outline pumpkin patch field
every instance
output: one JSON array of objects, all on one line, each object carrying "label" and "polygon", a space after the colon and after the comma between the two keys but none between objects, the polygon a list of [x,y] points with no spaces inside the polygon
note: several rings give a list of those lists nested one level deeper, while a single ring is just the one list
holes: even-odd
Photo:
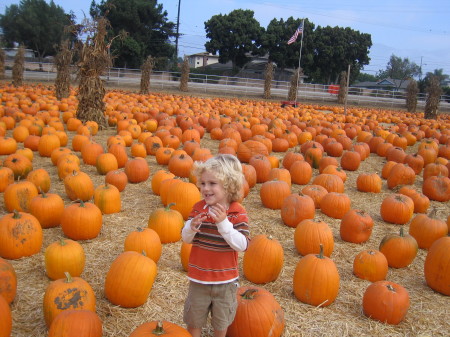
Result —
[{"label": "pumpkin patch field", "polygon": [[[239,254],[240,282],[237,317],[227,333],[228,337],[301,336],[448,336],[450,329],[450,115],[441,113],[437,120],[424,120],[422,112],[356,107],[328,106],[313,104],[281,107],[279,102],[163,93],[139,94],[130,91],[108,90],[104,98],[107,127],[77,119],[77,89],[67,98],[56,100],[52,86],[26,85],[15,88],[2,83],[0,95],[0,337],[59,336],[68,331],[74,336],[120,336],[187,335],[182,317],[188,286],[186,270],[190,246],[181,242],[181,230],[193,204],[202,198],[191,174],[192,164],[220,153],[235,155],[241,161],[245,178],[241,202],[248,212],[251,239],[247,252]],[[214,336],[210,323],[202,336]]]}]

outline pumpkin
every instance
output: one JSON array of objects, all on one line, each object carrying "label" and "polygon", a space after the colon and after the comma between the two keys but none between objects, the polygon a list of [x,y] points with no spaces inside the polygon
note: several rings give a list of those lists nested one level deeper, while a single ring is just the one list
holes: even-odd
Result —
[{"label": "pumpkin", "polygon": [[63,211],[64,211],[64,202],[62,198],[57,194],[51,193],[43,193],[36,196],[31,200],[29,208],[29,212],[37,218],[42,228],[50,228],[58,226],[60,224]]},{"label": "pumpkin", "polygon": [[171,185],[167,193],[167,198],[166,200],[167,204],[172,204],[171,208],[178,211],[182,216],[184,220],[187,220],[189,214],[196,203],[201,200],[201,196],[200,192],[198,188],[195,184],[188,182],[180,181],[172,185]]},{"label": "pumpkin", "polygon": [[267,156],[259,155],[253,155],[249,160],[249,164],[255,168],[256,176],[256,182],[259,183],[263,183],[269,180],[270,170],[271,172],[272,167],[270,162]]},{"label": "pumpkin", "polygon": [[7,186],[14,183],[14,172],[8,167],[0,167],[0,193],[4,192],[5,191]]},{"label": "pumpkin", "polygon": [[150,168],[146,160],[140,157],[136,157],[136,158],[128,160],[125,165],[125,172],[130,183],[138,183],[146,181],[150,175]]},{"label": "pumpkin", "polygon": [[256,140],[251,139],[246,141],[239,144],[238,147],[237,152],[237,156],[240,161],[244,163],[249,163],[251,157],[256,156],[254,155],[268,156],[269,152],[266,146],[262,143]]},{"label": "pumpkin", "polygon": [[260,192],[260,196],[262,203],[266,208],[275,209],[281,209],[283,204],[284,199],[288,197],[291,193],[290,187],[285,181],[277,180],[268,181],[264,182],[261,186]]},{"label": "pumpkin", "polygon": [[53,151],[61,146],[60,138],[55,134],[53,133],[45,134],[40,137],[38,145],[38,151],[41,157],[51,157],[51,154]]},{"label": "pumpkin", "polygon": [[192,248],[192,244],[189,244],[185,242],[182,242],[180,250],[180,259],[183,270],[187,272],[188,268],[190,253]]},{"label": "pumpkin", "polygon": [[237,299],[238,303],[235,317],[232,323],[228,328],[226,335],[230,337],[252,337],[269,336],[278,337],[282,335],[285,324],[284,314],[283,310],[272,294],[263,288],[254,286],[238,287],[237,294]]},{"label": "pumpkin", "polygon": [[303,160],[297,160],[292,163],[289,170],[291,177],[292,183],[300,185],[304,185],[308,184],[311,179],[312,175],[312,168],[310,164]]},{"label": "pumpkin", "polygon": [[381,191],[382,185],[382,181],[380,177],[377,173],[362,173],[358,175],[356,182],[357,190],[363,192],[380,193]]},{"label": "pumpkin", "polygon": [[313,185],[307,185],[300,191],[304,194],[309,196],[313,199],[314,203],[316,209],[320,208],[320,204],[322,199],[328,192],[323,186],[319,185],[311,184]]},{"label": "pumpkin", "polygon": [[69,238],[75,240],[84,240],[93,239],[99,235],[102,225],[102,212],[95,204],[81,201],[78,203],[74,203],[66,207],[61,218],[61,227],[64,234]]},{"label": "pumpkin", "polygon": [[28,213],[15,211],[12,213],[3,215],[0,219],[0,257],[7,259],[17,259],[30,256],[39,253],[43,242],[43,234],[42,229],[37,218]]},{"label": "pumpkin", "polygon": [[124,168],[128,160],[128,155],[125,146],[121,144],[111,144],[108,148],[108,152],[112,154],[116,157],[118,168]]},{"label": "pumpkin", "polygon": [[312,184],[316,185],[320,185],[324,187],[328,192],[332,192],[343,193],[344,191],[344,184],[341,178],[336,175],[332,174],[327,174],[323,173],[318,175],[313,179]]},{"label": "pumpkin", "polygon": [[319,254],[322,250],[322,254],[328,257],[332,254],[334,247],[334,242],[333,233],[328,224],[320,220],[306,219],[298,224],[294,232],[294,244],[298,253],[304,256],[310,254]]},{"label": "pumpkin", "polygon": [[299,193],[297,194],[292,194],[285,198],[284,199],[281,208],[281,216],[283,223],[290,227],[295,228],[298,224],[300,222],[305,219],[313,219],[315,215],[315,205],[313,200],[310,196]]},{"label": "pumpkin", "polygon": [[322,158],[323,154],[323,149],[320,149],[322,148],[316,146],[316,144],[314,144],[304,152],[305,160],[307,162],[314,168],[317,169],[319,168],[319,163]]},{"label": "pumpkin", "polygon": [[178,337],[191,337],[191,334],[187,330],[180,326],[176,324],[166,321],[153,321],[144,323],[135,328],[128,337],[153,337],[164,336],[171,337],[169,336]]},{"label": "pumpkin", "polygon": [[388,272],[388,263],[386,257],[380,251],[374,250],[364,250],[357,254],[354,259],[353,266],[353,274],[359,278],[371,281],[372,282],[383,280],[385,279]]},{"label": "pumpkin", "polygon": [[86,165],[89,165],[96,166],[98,157],[103,153],[104,153],[104,150],[102,145],[93,141],[88,141],[81,146],[81,154],[83,161]]},{"label": "pumpkin", "polygon": [[1,296],[0,297],[0,337],[9,337],[11,336],[12,326],[12,316],[10,307],[8,302]]},{"label": "pumpkin", "polygon": [[450,201],[450,178],[443,176],[431,176],[423,181],[422,189],[422,193],[432,200],[443,202]]},{"label": "pumpkin", "polygon": [[345,214],[350,210],[351,205],[351,201],[348,195],[344,193],[330,192],[325,195],[322,199],[320,205],[322,212],[328,216],[337,219],[342,219]]},{"label": "pumpkin", "polygon": [[97,337],[101,337],[103,334],[102,322],[98,315],[94,312],[89,310],[79,310],[69,309],[61,312],[54,318],[50,326],[47,337],[78,337],[82,336]]},{"label": "pumpkin", "polygon": [[275,239],[270,236],[268,237],[263,233],[252,238],[247,249],[244,254],[243,261],[243,272],[245,277],[251,282],[258,284],[262,284],[275,281],[278,277],[282,268],[284,260],[284,252],[282,247],[278,240]]},{"label": "pumpkin", "polygon": [[42,169],[37,169],[33,170],[28,174],[26,179],[34,184],[38,190],[39,193],[46,192],[48,192],[50,188],[51,184],[50,176],[47,170],[40,168]]},{"label": "pumpkin", "polygon": [[62,180],[68,175],[72,174],[74,171],[77,172],[81,171],[80,166],[80,165],[76,159],[71,155],[65,155],[59,160],[57,165],[58,175],[59,179]]},{"label": "pumpkin", "polygon": [[121,208],[121,198],[119,190],[114,185],[108,184],[103,184],[105,185],[100,185],[95,189],[94,194],[94,202],[97,207],[101,210],[103,214],[109,214],[116,213],[120,212]]},{"label": "pumpkin", "polygon": [[143,305],[147,300],[157,274],[157,268],[156,264],[152,259],[134,251],[127,251],[120,254],[112,263],[107,273],[104,288],[106,298],[113,304],[126,308],[133,308]]},{"label": "pumpkin", "polygon": [[13,265],[4,259],[0,258],[0,297],[4,298],[8,304],[12,303],[16,295],[17,289],[17,277]]},{"label": "pumpkin", "polygon": [[101,175],[106,175],[108,172],[113,171],[118,169],[118,163],[116,157],[111,153],[102,153],[97,156],[95,167],[96,165],[97,172]]},{"label": "pumpkin", "polygon": [[53,280],[59,279],[65,277],[65,272],[69,272],[73,276],[77,277],[80,276],[84,269],[85,263],[85,256],[83,247],[78,242],[68,239],[60,239],[60,240],[52,243],[46,248],[44,256],[45,261],[46,273],[49,278]]},{"label": "pumpkin", "polygon": [[436,214],[436,209],[433,209],[429,216],[425,214],[417,214],[412,220],[410,224],[409,230],[409,234],[415,238],[417,242],[419,248],[425,249],[429,249],[433,243],[433,242],[442,237],[446,236],[448,233],[448,229],[447,225],[444,221],[434,218]]},{"label": "pumpkin", "polygon": [[425,279],[428,286],[434,290],[444,295],[450,296],[450,237],[442,237],[434,242],[429,249],[425,259],[424,270]]},{"label": "pumpkin", "polygon": [[414,206],[414,213],[427,213],[428,209],[430,205],[430,201],[429,198],[422,193],[419,193],[413,189],[406,186],[404,186],[399,189],[398,193],[403,194],[408,196],[413,200]]},{"label": "pumpkin", "polygon": [[367,213],[361,210],[351,209],[342,217],[340,225],[340,235],[343,240],[348,242],[357,243],[362,243],[368,241],[371,235],[374,223],[372,217]]},{"label": "pumpkin", "polygon": [[412,199],[408,196],[395,193],[397,194],[392,194],[383,199],[380,209],[380,213],[383,220],[389,223],[398,224],[406,224],[411,218],[413,214],[414,208],[414,203]]},{"label": "pumpkin", "polygon": [[250,189],[254,187],[256,185],[257,181],[256,170],[254,166],[247,164],[242,164],[242,169],[245,180],[248,182],[249,186]]},{"label": "pumpkin", "polygon": [[329,306],[334,302],[338,294],[340,283],[340,279],[338,271],[334,262],[329,258],[324,256],[322,246],[321,246],[319,254],[309,254],[301,258],[297,264],[294,272],[293,281],[293,288],[294,294],[301,302],[315,306]]},{"label": "pumpkin", "polygon": [[416,176],[414,170],[410,167],[402,163],[398,163],[393,166],[391,170],[387,179],[387,185],[389,189],[393,189],[395,187],[399,185],[410,185],[414,184],[415,178]]},{"label": "pumpkin", "polygon": [[377,281],[368,286],[363,295],[363,303],[362,303],[364,315],[370,318],[377,320],[381,322],[395,325],[400,323],[406,315],[410,305],[409,295],[406,289],[400,285],[389,281]]},{"label": "pumpkin", "polygon": [[176,242],[181,239],[181,231],[184,225],[183,217],[180,212],[176,210],[170,208],[174,205],[170,204],[167,207],[155,209],[150,215],[148,221],[148,227],[158,233],[162,243],[167,243]]},{"label": "pumpkin", "polygon": [[64,183],[65,191],[70,200],[74,201],[77,200],[88,201],[93,197],[94,193],[94,186],[92,180],[88,174],[84,172],[80,171],[73,171],[72,173],[67,175],[64,179]]},{"label": "pumpkin", "polygon": [[283,167],[288,170],[290,170],[291,167],[294,162],[299,161],[304,161],[304,158],[302,154],[297,152],[287,152],[284,156],[282,162]]},{"label": "pumpkin", "polygon": [[38,191],[36,187],[31,181],[24,180],[8,185],[4,193],[4,203],[5,207],[8,212],[18,211],[23,212],[29,212],[30,205],[32,199],[38,195]]},{"label": "pumpkin", "polygon": [[356,171],[359,167],[362,159],[360,153],[356,151],[345,151],[342,156],[341,159],[340,163],[341,167],[345,170],[352,171]]},{"label": "pumpkin", "polygon": [[79,277],[73,277],[66,271],[65,277],[51,282],[46,288],[43,301],[43,307],[45,322],[49,328],[56,316],[63,311],[68,310],[89,310],[95,312],[96,308],[96,298],[93,290],[89,283]]},{"label": "pumpkin", "polygon": [[124,190],[128,182],[128,178],[125,172],[121,170],[112,170],[114,171],[109,171],[105,176],[105,184],[108,184],[113,185],[121,192]]},{"label": "pumpkin", "polygon": [[162,252],[161,240],[157,232],[150,228],[138,228],[134,231],[129,233],[126,238],[124,244],[124,251],[135,251],[139,253],[145,252],[145,255],[150,258],[157,264],[159,260]]},{"label": "pumpkin", "polygon": [[165,170],[158,170],[153,176],[151,182],[151,186],[152,190],[155,195],[160,195],[160,190],[161,182],[166,179],[173,178],[174,178],[174,174],[169,172]]},{"label": "pumpkin", "polygon": [[409,266],[415,258],[417,254],[418,250],[418,246],[417,242],[413,236],[409,235],[405,235],[403,227],[401,227],[399,234],[389,234],[384,236],[379,246],[379,251],[384,254],[387,260],[389,267],[398,268],[403,268]]}]

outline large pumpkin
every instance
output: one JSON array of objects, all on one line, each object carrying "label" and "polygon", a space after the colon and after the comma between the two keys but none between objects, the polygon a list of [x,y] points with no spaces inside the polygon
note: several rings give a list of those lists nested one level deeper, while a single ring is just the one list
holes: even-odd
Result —
[{"label": "large pumpkin", "polygon": [[365,242],[369,239],[371,235],[374,222],[370,215],[362,210],[358,210],[352,209],[346,213],[342,218],[340,226],[340,235],[343,240],[348,242],[357,243],[361,243]]},{"label": "large pumpkin", "polygon": [[368,280],[372,282],[383,280],[385,279],[388,272],[388,263],[386,257],[380,252],[376,250],[364,250],[357,254],[354,259],[353,266],[353,272],[356,277],[363,279]]},{"label": "large pumpkin", "polygon": [[237,292],[237,296],[238,304],[236,314],[233,323],[228,327],[227,336],[232,337],[258,337],[265,336],[280,337],[283,331],[285,324],[284,314],[283,310],[274,297],[270,292],[260,287],[252,286],[247,287],[240,287]]},{"label": "large pumpkin", "polygon": [[116,213],[120,212],[121,208],[121,198],[120,193],[117,187],[111,184],[105,184],[103,185],[99,185],[94,191],[94,202],[97,207],[101,210],[103,214],[109,214]]},{"label": "large pumpkin", "polygon": [[152,259],[157,264],[159,260],[162,252],[161,240],[157,232],[150,228],[137,228],[137,230],[129,233],[126,238],[124,244],[124,251],[135,251],[139,253],[145,252],[146,256]]},{"label": "large pumpkin", "polygon": [[425,260],[424,267],[425,280],[428,286],[439,293],[450,296],[450,237],[446,236],[437,240],[430,247]]},{"label": "large pumpkin", "polygon": [[415,238],[417,242],[419,248],[425,249],[429,249],[433,243],[433,242],[442,237],[446,236],[448,233],[448,229],[447,225],[444,221],[434,218],[436,212],[434,209],[429,216],[425,214],[417,214],[412,220],[410,224],[409,230],[409,234]]},{"label": "large pumpkin", "polygon": [[281,209],[283,204],[284,199],[288,197],[291,193],[290,187],[285,181],[279,180],[270,180],[272,181],[267,181],[262,184],[260,191],[260,196],[263,206],[267,208],[274,209]]},{"label": "large pumpkin", "polygon": [[175,337],[191,337],[191,334],[187,330],[180,326],[176,324],[166,321],[153,321],[144,323],[135,328],[129,336],[130,337],[156,337],[160,336]]},{"label": "large pumpkin", "polygon": [[313,219],[315,215],[315,205],[313,199],[309,196],[300,193],[290,195],[283,200],[281,208],[281,216],[283,223],[290,227],[295,228],[302,220],[309,219]]},{"label": "large pumpkin", "polygon": [[132,308],[140,306],[146,302],[153,285],[157,272],[157,267],[154,261],[140,253],[133,251],[126,251],[118,256],[111,265],[107,273],[105,281],[105,297],[112,303],[127,308]]},{"label": "large pumpkin", "polygon": [[172,185],[171,185],[167,194],[167,204],[172,204],[170,208],[179,211],[185,221],[188,217],[193,207],[197,202],[201,200],[201,196],[200,192],[198,188],[195,184],[188,182],[181,181],[177,183]]},{"label": "large pumpkin", "polygon": [[29,212],[30,205],[31,201],[34,197],[38,195],[38,191],[36,187],[33,183],[29,181],[23,180],[7,186],[4,193],[4,203],[5,207],[8,212],[13,212],[14,210],[22,212]]},{"label": "large pumpkin", "polygon": [[72,277],[69,273],[65,273],[66,277],[51,282],[46,288],[43,301],[43,307],[45,322],[49,328],[54,319],[60,312],[71,309],[78,310],[89,310],[95,312],[96,308],[96,298],[93,290],[89,283],[78,277]]},{"label": "large pumpkin", "polygon": [[8,302],[1,296],[0,297],[0,337],[9,337],[11,336],[12,326],[12,316],[10,307]]},{"label": "large pumpkin", "polygon": [[390,223],[399,224],[406,224],[411,218],[413,214],[414,208],[414,204],[413,200],[409,197],[405,195],[399,194],[391,194],[384,199],[381,204],[380,211],[381,216],[383,220]]},{"label": "large pumpkin", "polygon": [[181,239],[181,231],[184,225],[184,221],[183,217],[179,211],[170,208],[174,205],[170,204],[164,208],[159,208],[153,211],[150,215],[148,221],[148,227],[158,233],[162,243],[167,243],[176,242]]},{"label": "large pumpkin", "polygon": [[94,186],[92,180],[88,174],[84,172],[80,171],[73,171],[72,174],[67,175],[64,179],[64,183],[65,191],[70,200],[74,201],[77,200],[88,201],[93,197],[94,193]]},{"label": "large pumpkin", "polygon": [[418,246],[417,242],[413,236],[404,234],[403,226],[402,228],[401,226],[399,234],[389,234],[384,237],[381,242],[379,248],[380,252],[384,254],[387,260],[389,267],[397,268],[401,268],[406,267],[412,263],[417,254],[418,250]]},{"label": "large pumpkin", "polygon": [[17,287],[17,277],[13,265],[4,259],[0,258],[0,297],[3,297],[9,305],[13,301],[16,295]]},{"label": "large pumpkin", "polygon": [[84,269],[85,263],[85,256],[83,247],[78,242],[68,239],[62,239],[52,243],[46,248],[44,257],[47,276],[53,280],[59,279],[65,277],[65,272],[69,272],[72,276],[76,277],[80,276]]},{"label": "large pumpkin", "polygon": [[83,336],[90,337],[102,337],[102,323],[99,317],[95,312],[88,310],[77,310],[69,309],[61,312],[55,317],[49,329],[48,336],[46,337],[79,337]]},{"label": "large pumpkin", "polygon": [[244,254],[243,261],[243,272],[245,277],[250,281],[256,284],[261,284],[276,281],[283,266],[284,258],[284,252],[282,247],[278,240],[275,239],[270,236],[268,237],[263,234],[254,236]]},{"label": "large pumpkin", "polygon": [[14,211],[13,213],[6,214],[0,218],[0,257],[8,259],[17,259],[30,256],[39,253],[43,242],[43,232],[38,220],[33,215],[26,213]]},{"label": "large pumpkin", "polygon": [[294,271],[293,284],[293,288],[296,298],[305,303],[315,306],[327,306],[332,304],[335,300],[338,294],[340,282],[339,274],[335,264],[331,259],[323,255],[322,246],[319,254],[309,254],[300,259]]},{"label": "large pumpkin", "polygon": [[51,193],[43,193],[36,196],[31,200],[29,208],[29,212],[35,216],[39,221],[42,228],[49,228],[58,226],[60,224],[62,215],[64,210],[64,202],[62,198],[57,194]]},{"label": "large pumpkin", "polygon": [[410,304],[409,295],[406,289],[400,285],[389,281],[378,281],[371,284],[366,290],[363,296],[363,311],[366,316],[382,322],[395,325],[400,323],[406,315]]},{"label": "large pumpkin", "polygon": [[81,201],[80,203],[75,203],[68,206],[64,209],[61,219],[61,226],[63,231],[66,236],[74,240],[86,240],[96,238],[100,232],[102,225],[102,214],[100,209],[95,204]]},{"label": "large pumpkin", "polygon": [[304,256],[311,254],[318,254],[322,252],[322,254],[328,257],[332,254],[334,247],[333,233],[327,223],[319,220],[309,219],[305,219],[298,224],[294,232],[294,244],[298,253]]}]

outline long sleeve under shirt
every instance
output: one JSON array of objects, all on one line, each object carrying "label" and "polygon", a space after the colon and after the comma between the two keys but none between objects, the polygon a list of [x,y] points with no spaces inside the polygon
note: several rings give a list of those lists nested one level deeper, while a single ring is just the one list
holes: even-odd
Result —
[{"label": "long sleeve under shirt", "polygon": [[237,202],[231,203],[227,213],[227,218],[219,223],[215,224],[209,216],[203,222],[200,227],[200,232],[194,232],[190,227],[191,219],[199,214],[203,214],[208,215],[209,207],[203,200],[195,204],[182,231],[182,237],[184,242],[193,244],[190,255],[188,269],[188,278],[192,281],[207,284],[217,284],[230,282],[238,278],[239,274],[238,267],[238,252],[247,250],[248,243],[248,218],[245,209]]}]

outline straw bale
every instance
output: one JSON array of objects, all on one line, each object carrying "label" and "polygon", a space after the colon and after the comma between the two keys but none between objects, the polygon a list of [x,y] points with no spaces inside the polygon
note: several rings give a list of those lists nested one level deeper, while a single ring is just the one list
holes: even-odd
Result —
[{"label": "straw bale", "polygon": [[271,89],[274,71],[274,67],[273,62],[269,61],[268,61],[265,68],[264,78],[265,76],[264,89],[264,93],[263,98],[268,99],[270,99],[271,95]]},{"label": "straw bale", "polygon": [[57,72],[55,83],[55,95],[58,100],[69,97],[70,93],[70,65],[72,61],[73,52],[69,48],[69,42],[66,40],[61,43],[59,51],[55,58],[55,61]]},{"label": "straw bale", "polygon": [[143,65],[142,68],[141,80],[140,85],[140,94],[147,94],[149,93],[150,83],[150,76],[155,63],[155,59],[150,55],[149,55]]},{"label": "straw bale", "polygon": [[24,58],[25,52],[24,47],[25,46],[21,45],[18,50],[15,56],[12,71],[12,77],[13,79],[12,84],[16,87],[21,86],[23,82],[23,78],[24,68],[25,56]]},{"label": "straw bale", "polygon": [[5,57],[6,59],[5,53],[3,49],[0,49],[0,80],[3,80],[5,77]]},{"label": "straw bale", "polygon": [[190,72],[189,61],[187,56],[185,56],[183,61],[181,70],[180,87],[180,91],[187,92],[188,90],[189,72]]},{"label": "straw bale", "polygon": [[289,90],[288,95],[288,99],[289,101],[293,101],[295,100],[297,96],[298,84],[300,74],[302,71],[301,67],[300,69],[299,67],[294,73],[291,78]]},{"label": "straw bale", "polygon": [[[346,193],[350,195],[353,208],[364,210],[371,215],[375,223],[372,235],[368,242],[361,244],[353,244],[341,241],[339,234],[340,220],[330,218],[317,210],[316,218],[326,222],[333,231],[335,247],[331,257],[336,264],[341,279],[338,297],[332,305],[325,307],[315,307],[299,302],[293,294],[293,273],[301,257],[296,251],[293,240],[294,229],[283,224],[278,210],[271,210],[263,207],[259,195],[261,184],[255,185],[243,203],[248,212],[251,236],[261,234],[272,235],[283,246],[285,258],[282,270],[277,280],[268,284],[259,285],[271,292],[284,310],[286,323],[283,337],[319,336],[447,336],[450,329],[449,315],[450,298],[433,291],[424,282],[423,267],[427,251],[419,250],[418,255],[409,267],[400,269],[389,269],[387,279],[403,285],[409,292],[411,305],[405,320],[397,326],[388,325],[366,318],[362,312],[362,295],[371,282],[354,277],[352,273],[353,258],[361,251],[367,249],[377,249],[383,236],[389,233],[398,232],[399,226],[385,223],[378,214],[382,199],[392,193],[383,181],[382,193],[376,194],[364,193],[356,190],[356,176],[362,172],[375,172],[380,169],[386,160],[372,153],[355,172],[347,172]],[[145,183],[129,184],[121,194],[122,212],[103,216],[103,226],[97,239],[80,241],[86,255],[86,265],[81,277],[91,285],[97,298],[97,312],[103,323],[104,336],[118,337],[127,336],[140,324],[153,320],[166,320],[184,326],[182,318],[184,302],[188,287],[188,281],[182,268],[179,255],[181,242],[164,244],[158,267],[157,276],[147,302],[138,308],[126,309],[111,304],[104,296],[104,283],[107,272],[112,262],[123,250],[124,241],[127,235],[138,227],[145,227],[151,212],[162,205],[158,196],[151,192],[151,178],[155,172],[166,167],[157,164],[154,156],[147,156],[152,175]],[[18,281],[17,297],[12,304],[13,326],[12,336],[19,337],[47,336],[42,306],[45,289],[51,281],[46,277],[43,252],[48,245],[64,236],[60,227],[44,229],[44,242],[40,253],[30,257],[10,261],[16,270]],[[52,184],[50,192],[59,194],[67,206],[70,202],[49,158],[43,158],[35,153],[34,166],[44,168],[50,173]],[[97,175],[95,167],[82,164],[82,170],[90,175],[95,187],[104,183],[104,176]],[[431,201],[432,206],[437,208],[437,217],[444,220],[450,213],[450,204]],[[212,140],[207,133],[200,145],[210,148],[213,154],[217,153],[218,141]],[[96,134],[96,141],[105,144],[108,137],[115,134],[115,130],[107,129]],[[242,276],[242,252],[239,256],[241,285],[254,285]],[[214,336],[210,324],[204,330],[203,336]],[[414,186],[419,191],[422,181],[422,176],[417,176]],[[0,201],[0,215],[6,214],[3,197]],[[303,186],[293,184],[292,191],[299,192]],[[417,151],[417,145],[407,150],[411,152]],[[68,131],[69,143],[74,133]],[[274,154],[280,158],[285,154]],[[314,169],[314,177],[319,172]],[[404,225],[406,233],[409,225]]]}]

